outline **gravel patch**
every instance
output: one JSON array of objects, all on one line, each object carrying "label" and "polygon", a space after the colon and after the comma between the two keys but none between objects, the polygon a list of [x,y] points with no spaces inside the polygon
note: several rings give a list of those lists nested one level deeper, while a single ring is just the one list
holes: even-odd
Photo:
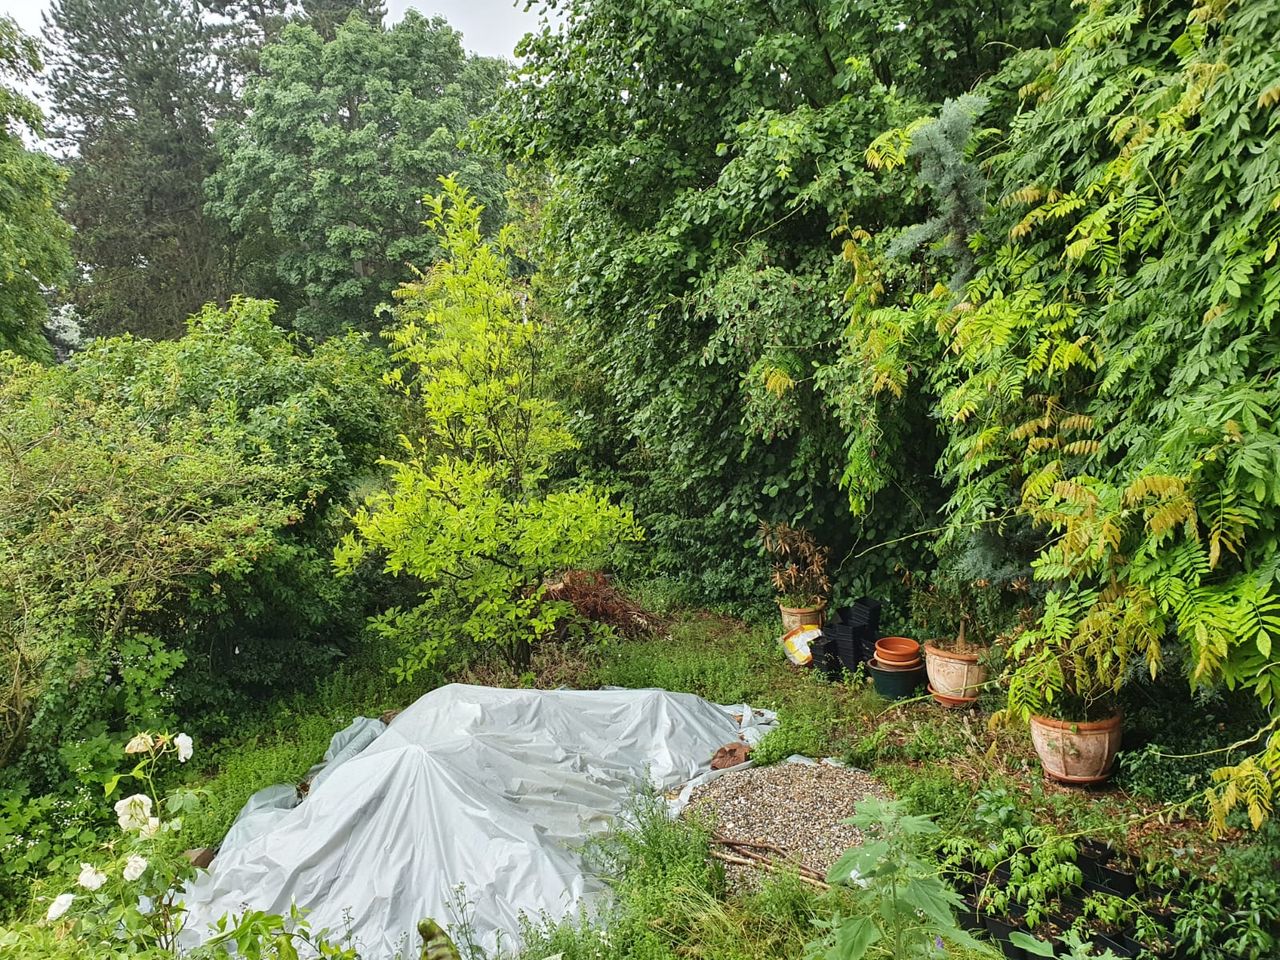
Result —
[{"label": "gravel patch", "polygon": [[[787,853],[791,859],[823,875],[848,847],[862,842],[858,829],[840,822],[853,814],[856,802],[868,797],[889,798],[888,790],[868,774],[859,770],[824,764],[782,763],[766,767],[751,767],[725,774],[693,790],[685,815],[707,816],[716,824],[719,834],[729,839],[774,845]],[[730,867],[730,875],[746,869]]]}]

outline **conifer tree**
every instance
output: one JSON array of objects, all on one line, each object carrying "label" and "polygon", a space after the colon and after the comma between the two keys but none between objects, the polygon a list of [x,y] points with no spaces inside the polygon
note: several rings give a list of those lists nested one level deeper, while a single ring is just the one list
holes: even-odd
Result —
[{"label": "conifer tree", "polygon": [[71,156],[66,212],[76,231],[72,248],[84,271],[73,293],[77,306],[94,332],[129,331],[156,337],[181,333],[185,319],[205,302],[228,294],[228,257],[219,227],[204,216],[203,182],[214,168],[211,128],[213,120],[231,108],[231,99],[214,54],[212,27],[192,0],[55,0],[46,17],[46,36],[51,48],[49,82],[56,135]]}]

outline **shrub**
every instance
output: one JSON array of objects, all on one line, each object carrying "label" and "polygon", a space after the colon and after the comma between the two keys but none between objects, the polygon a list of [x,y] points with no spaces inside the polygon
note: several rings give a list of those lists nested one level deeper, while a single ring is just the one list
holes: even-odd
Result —
[{"label": "shrub", "polygon": [[229,723],[247,700],[314,675],[332,661],[345,637],[356,631],[364,605],[357,580],[334,585],[327,562],[336,539],[334,507],[373,466],[373,454],[395,419],[394,406],[376,387],[383,362],[356,337],[327,342],[311,352],[271,324],[271,304],[238,299],[226,311],[208,307],[191,321],[186,338],[159,344],[125,337],[95,342],[63,367],[45,368],[0,355],[0,544],[0,667],[11,681],[0,703],[0,764],[25,754],[27,774],[38,784],[62,779],[58,747],[94,733],[197,716],[209,727]]},{"label": "shrub", "polygon": [[542,331],[522,288],[512,280],[507,235],[486,242],[480,232],[480,206],[454,181],[444,178],[442,195],[427,201],[447,259],[398,291],[400,326],[389,334],[399,366],[386,379],[414,404],[419,436],[403,439],[407,460],[390,462],[392,482],[355,513],[355,531],[344,539],[336,560],[343,571],[371,552],[384,556],[387,571],[416,577],[422,587],[417,606],[389,610],[376,625],[405,651],[398,670],[405,678],[439,663],[448,650],[461,643],[474,650],[498,653],[517,669],[528,669],[531,645],[549,634],[571,605],[547,597],[547,579],[560,570],[605,566],[620,546],[641,536],[630,512],[587,485],[551,489],[546,477],[553,458],[575,446],[559,406],[543,394],[541,378]]}]

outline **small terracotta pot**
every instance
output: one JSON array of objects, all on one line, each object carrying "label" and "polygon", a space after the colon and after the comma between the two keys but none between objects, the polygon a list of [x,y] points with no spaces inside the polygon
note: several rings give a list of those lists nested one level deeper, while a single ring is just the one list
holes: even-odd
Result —
[{"label": "small terracotta pot", "polygon": [[917,641],[903,637],[885,637],[876,641],[876,657],[882,663],[910,663],[919,659],[920,655],[920,646]]},{"label": "small terracotta pot", "polygon": [[1053,779],[1064,783],[1085,784],[1102,782],[1110,777],[1113,763],[1121,742],[1122,730],[1122,715],[1118,712],[1106,720],[1094,722],[1063,721],[1033,715],[1030,722],[1032,741],[1046,774]]},{"label": "small terracotta pot", "polygon": [[922,659],[918,657],[913,660],[908,662],[893,662],[882,660],[878,658],[872,658],[875,662],[878,669],[891,672],[898,671],[915,671],[922,668]]},{"label": "small terracotta pot", "polygon": [[811,625],[820,627],[824,624],[825,601],[819,605],[811,607],[793,608],[779,605],[783,624],[784,634],[799,627]]},{"label": "small terracotta pot", "polygon": [[945,697],[952,700],[975,701],[980,693],[980,688],[987,678],[987,668],[979,663],[977,654],[965,654],[941,649],[926,643],[924,650],[929,683],[936,698]]}]

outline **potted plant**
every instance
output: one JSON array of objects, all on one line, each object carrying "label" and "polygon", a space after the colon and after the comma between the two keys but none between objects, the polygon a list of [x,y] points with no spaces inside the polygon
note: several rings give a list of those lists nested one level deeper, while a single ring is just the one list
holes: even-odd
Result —
[{"label": "potted plant", "polygon": [[927,635],[935,638],[925,643],[924,652],[930,693],[943,707],[963,707],[975,702],[989,675],[986,659],[990,644],[985,625],[990,621],[979,606],[990,606],[991,598],[983,595],[996,590],[988,579],[965,581],[952,577],[940,577],[925,588],[912,591],[911,602],[913,622]]},{"label": "potted plant", "polygon": [[1098,623],[1085,615],[1091,599],[1052,592],[1047,596],[1040,624],[1017,635],[1009,646],[1009,656],[1014,665],[1009,677],[1009,712],[1029,721],[1033,745],[1048,777],[1067,784],[1093,784],[1109,779],[1122,736],[1122,716],[1115,699],[1123,682],[1124,651],[1114,635],[1098,628]]},{"label": "potted plant", "polygon": [[782,522],[774,524],[762,522],[757,533],[765,551],[772,559],[772,583],[777,592],[784,632],[806,625],[822,626],[830,585],[827,575],[828,549],[817,543],[809,532]]}]

